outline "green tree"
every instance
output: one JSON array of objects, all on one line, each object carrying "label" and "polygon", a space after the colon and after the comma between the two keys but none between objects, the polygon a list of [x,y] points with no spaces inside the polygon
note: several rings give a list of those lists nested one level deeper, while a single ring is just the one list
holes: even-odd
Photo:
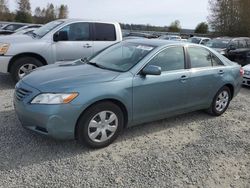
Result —
[{"label": "green tree", "polygon": [[195,29],[195,33],[206,34],[208,33],[208,28],[209,28],[207,23],[206,22],[202,22],[198,24]]},{"label": "green tree", "polygon": [[180,21],[179,20],[175,20],[175,21],[171,23],[168,29],[169,32],[180,32],[181,28]]},{"label": "green tree", "polygon": [[13,19],[12,15],[9,10],[8,5],[8,1],[6,0],[0,0],[0,20],[3,21],[12,21]]},{"label": "green tree", "polygon": [[31,7],[29,0],[17,0],[18,8],[16,12],[15,20],[19,22],[23,22],[30,23],[32,22]]},{"label": "green tree", "polygon": [[59,19],[63,19],[68,18],[68,6],[66,5],[61,5],[58,9],[59,14],[58,17]]},{"label": "green tree", "polygon": [[45,12],[45,21],[46,23],[54,20],[57,18],[56,13],[56,11],[54,5],[51,3],[47,5],[47,8]]}]

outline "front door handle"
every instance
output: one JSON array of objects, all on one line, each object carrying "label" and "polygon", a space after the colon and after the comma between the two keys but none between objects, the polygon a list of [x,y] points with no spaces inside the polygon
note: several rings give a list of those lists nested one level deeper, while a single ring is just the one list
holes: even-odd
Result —
[{"label": "front door handle", "polygon": [[217,74],[222,75],[224,74],[224,71],[223,70],[219,70],[219,73]]},{"label": "front door handle", "polygon": [[86,48],[90,48],[93,47],[89,44],[87,44],[82,47]]}]

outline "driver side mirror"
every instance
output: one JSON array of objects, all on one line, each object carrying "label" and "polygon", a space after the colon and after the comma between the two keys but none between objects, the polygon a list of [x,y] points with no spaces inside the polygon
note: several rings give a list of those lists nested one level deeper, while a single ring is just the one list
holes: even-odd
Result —
[{"label": "driver side mirror", "polygon": [[148,65],[142,69],[141,74],[146,76],[147,75],[161,75],[161,67],[152,65]]},{"label": "driver side mirror", "polygon": [[53,37],[53,39],[55,42],[62,41],[67,41],[68,39],[68,32],[66,31],[60,31],[56,33],[55,33]]}]

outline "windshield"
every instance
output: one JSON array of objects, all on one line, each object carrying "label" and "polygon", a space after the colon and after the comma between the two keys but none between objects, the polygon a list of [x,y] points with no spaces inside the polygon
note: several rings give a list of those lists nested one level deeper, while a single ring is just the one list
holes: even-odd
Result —
[{"label": "windshield", "polygon": [[53,29],[57,27],[63,23],[65,22],[62,21],[54,21],[50,22],[43,26],[39,28],[35,31],[34,32],[35,35],[41,37],[45,36],[48,32],[52,31]]},{"label": "windshield", "polygon": [[125,72],[129,70],[141,60],[155,48],[154,46],[147,45],[143,44],[128,42],[122,42],[117,44],[116,44],[108,48],[96,56],[91,59],[91,63],[94,63],[100,67],[103,68],[107,69],[121,72]]},{"label": "windshield", "polygon": [[211,48],[227,48],[227,46],[229,42],[229,40],[223,40],[215,39],[210,41],[205,45]]},{"label": "windshield", "polygon": [[189,38],[187,41],[192,43],[199,44],[201,40],[200,38]]}]

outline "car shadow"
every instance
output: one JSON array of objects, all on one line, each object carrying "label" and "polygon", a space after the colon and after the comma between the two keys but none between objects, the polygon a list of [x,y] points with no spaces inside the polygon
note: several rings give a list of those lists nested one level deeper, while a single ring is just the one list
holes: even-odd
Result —
[{"label": "car shadow", "polygon": [[[0,114],[0,160],[0,170],[8,170],[15,169],[35,164],[41,164],[49,161],[60,160],[74,156],[81,155],[88,155],[90,152],[95,151],[79,144],[75,141],[64,141],[56,140],[43,136],[34,133],[23,128],[16,115],[14,110],[8,111],[1,111]],[[158,121],[140,125],[129,128],[124,130],[123,134],[112,144],[108,148],[104,148],[101,152],[105,151],[107,149],[112,152],[115,152],[115,147],[125,140],[132,139],[136,137],[160,131],[176,126],[184,126],[190,122],[200,120],[206,120],[212,117],[202,112],[194,112],[192,113],[186,114]],[[177,123],[177,121],[185,122],[185,124]]]},{"label": "car shadow", "polygon": [[10,75],[8,74],[4,74],[0,73],[0,90],[13,89],[14,89],[15,85],[15,84],[12,79]]}]

